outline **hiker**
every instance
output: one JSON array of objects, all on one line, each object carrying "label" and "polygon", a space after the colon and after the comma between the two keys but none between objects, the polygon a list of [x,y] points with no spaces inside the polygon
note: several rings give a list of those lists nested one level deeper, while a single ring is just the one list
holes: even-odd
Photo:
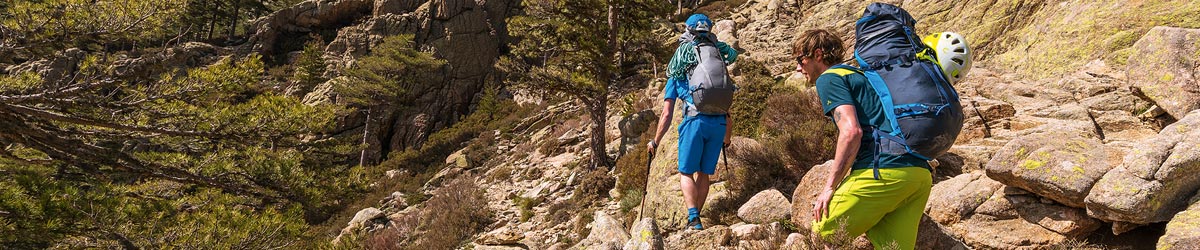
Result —
[{"label": "hiker", "polygon": [[874,180],[871,166],[873,162],[870,136],[864,136],[862,126],[887,127],[880,100],[864,75],[850,70],[830,67],[843,61],[844,50],[842,40],[828,31],[819,29],[803,32],[792,48],[798,64],[797,70],[814,82],[825,114],[832,117],[838,128],[838,134],[832,171],[813,205],[814,230],[824,238],[830,238],[842,225],[849,240],[865,232],[876,250],[894,241],[903,249],[911,249],[915,244],[917,228],[931,189],[932,178],[927,161],[908,155],[881,155],[879,172],[885,181]]},{"label": "hiker", "polygon": [[687,229],[703,230],[699,215],[709,191],[709,175],[713,175],[722,149],[730,143],[732,120],[728,114],[736,88],[727,73],[726,65],[736,60],[737,52],[724,42],[719,42],[715,35],[709,32],[713,22],[704,14],[694,14],[686,20],[687,31],[680,37],[680,43],[667,68],[668,80],[664,90],[664,107],[659,120],[654,138],[647,146],[650,153],[654,153],[666,129],[671,125],[676,99],[683,99],[682,111],[683,119],[678,129],[679,133],[678,156],[680,179],[680,184],[688,214]]},{"label": "hiker", "polygon": [[[856,67],[841,64],[846,53],[841,39],[829,31],[818,29],[804,32],[792,46],[798,71],[814,82],[823,110],[837,125],[838,135],[831,173],[813,204],[813,230],[827,241],[838,239],[848,240],[865,233],[875,248],[914,249],[917,237],[917,230],[932,187],[933,159],[947,151],[961,130],[963,117],[958,95],[951,84],[964,75],[970,64],[970,57],[961,36],[946,35],[947,42],[932,46],[921,43],[912,33],[916,21],[904,10],[894,5],[875,3],[868,6],[863,18],[857,24],[854,57],[860,66]],[[938,44],[937,34],[925,42]],[[935,49],[944,49],[951,52],[936,54]],[[949,46],[960,42],[960,51]]]}]

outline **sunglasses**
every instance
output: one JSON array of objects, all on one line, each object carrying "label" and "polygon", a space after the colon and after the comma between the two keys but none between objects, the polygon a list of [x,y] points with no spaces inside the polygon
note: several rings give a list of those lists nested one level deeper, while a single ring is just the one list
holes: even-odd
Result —
[{"label": "sunglasses", "polygon": [[806,53],[808,54],[801,55],[794,58],[796,63],[798,64],[802,63],[802,61],[804,58],[808,58],[814,56],[810,53]]}]

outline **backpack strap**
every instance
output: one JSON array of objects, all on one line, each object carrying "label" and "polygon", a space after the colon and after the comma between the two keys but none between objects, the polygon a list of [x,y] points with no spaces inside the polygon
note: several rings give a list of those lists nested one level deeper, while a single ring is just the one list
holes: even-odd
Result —
[{"label": "backpack strap", "polygon": [[[897,115],[894,111],[895,107],[890,91],[882,78],[874,69],[866,68],[868,69],[861,69],[862,74],[867,78],[868,82],[879,98],[885,115],[889,123],[891,129],[891,133],[886,133],[879,129],[874,127],[870,128],[873,143],[874,151],[872,167],[875,180],[880,179],[879,169],[880,163],[879,158],[882,153],[884,140],[893,141],[905,146],[907,152],[913,152],[905,143],[903,139],[903,134],[897,121]],[[866,62],[855,51],[855,58],[862,64]]]},{"label": "backpack strap", "polygon": [[[694,49],[697,59],[698,64],[700,61],[700,53],[699,48],[700,44],[706,42],[712,44],[712,46],[717,47],[717,43],[720,41],[716,37],[716,35],[711,33],[704,33],[700,34],[694,34],[692,39],[690,42]],[[719,49],[718,48],[718,53],[722,60],[727,56],[725,52]]]},{"label": "backpack strap", "polygon": [[822,74],[833,74],[844,77],[845,76],[855,74],[860,74],[863,72],[859,69],[851,66],[845,65],[840,65],[840,64],[831,67]]}]

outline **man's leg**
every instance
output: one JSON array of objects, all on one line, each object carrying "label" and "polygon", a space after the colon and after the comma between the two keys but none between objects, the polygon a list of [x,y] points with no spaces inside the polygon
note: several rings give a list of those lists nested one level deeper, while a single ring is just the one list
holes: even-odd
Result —
[{"label": "man's leg", "polygon": [[680,172],[680,185],[684,198],[684,205],[688,208],[695,208],[699,209],[698,202],[696,202],[696,199],[699,195],[697,191],[697,181],[694,180],[693,175],[685,174]]},{"label": "man's leg", "polygon": [[702,210],[706,201],[706,199],[709,193],[710,181],[709,175],[702,172],[698,172],[694,174],[696,196],[695,199],[696,199],[695,206],[698,210]]},{"label": "man's leg", "polygon": [[703,125],[702,136],[702,154],[700,158],[700,170],[695,173],[694,180],[696,181],[697,195],[697,207],[702,209],[709,193],[710,181],[710,175],[715,174],[716,167],[722,151],[723,141],[725,135],[726,121],[724,117],[702,117],[701,124]]},{"label": "man's leg", "polygon": [[684,205],[686,206],[688,215],[688,225],[694,228],[700,228],[699,221],[699,208],[698,204],[703,202],[703,198],[699,198],[698,184],[693,175],[701,170],[701,157],[704,141],[699,132],[699,123],[693,118],[687,118],[680,124],[679,153],[679,158],[680,188],[684,197]]},{"label": "man's leg", "polygon": [[[893,169],[880,169],[881,179],[876,180],[871,169],[860,169],[851,171],[847,178],[835,192],[829,206],[829,216],[813,223],[813,231],[819,233],[824,240],[837,244],[847,244],[855,238],[872,228],[889,212],[895,210],[901,202],[913,194],[913,189],[897,184],[905,177],[903,173],[898,173]],[[927,170],[925,176],[929,175]]]},{"label": "man's leg", "polygon": [[700,189],[707,189],[707,187],[700,187],[693,174],[685,174],[681,172],[680,175],[680,180],[681,190],[684,196],[684,203],[687,208],[687,222],[686,227],[689,229],[703,229],[700,219],[699,214],[704,198],[700,197]]},{"label": "man's leg", "polygon": [[911,195],[898,204],[897,208],[883,217],[877,224],[865,233],[876,249],[888,249],[909,250],[915,248],[917,232],[931,189],[932,179],[928,170],[918,167],[907,167],[903,168],[889,169],[895,172],[902,172],[904,180],[896,185],[903,186],[912,191]]}]

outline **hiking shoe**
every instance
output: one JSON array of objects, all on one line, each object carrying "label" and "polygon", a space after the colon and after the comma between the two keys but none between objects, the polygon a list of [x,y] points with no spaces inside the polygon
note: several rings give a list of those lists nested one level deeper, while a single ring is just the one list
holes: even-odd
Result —
[{"label": "hiking shoe", "polygon": [[699,217],[691,217],[693,218],[689,218],[686,228],[690,229],[699,230],[703,230],[703,226],[702,225]]}]

